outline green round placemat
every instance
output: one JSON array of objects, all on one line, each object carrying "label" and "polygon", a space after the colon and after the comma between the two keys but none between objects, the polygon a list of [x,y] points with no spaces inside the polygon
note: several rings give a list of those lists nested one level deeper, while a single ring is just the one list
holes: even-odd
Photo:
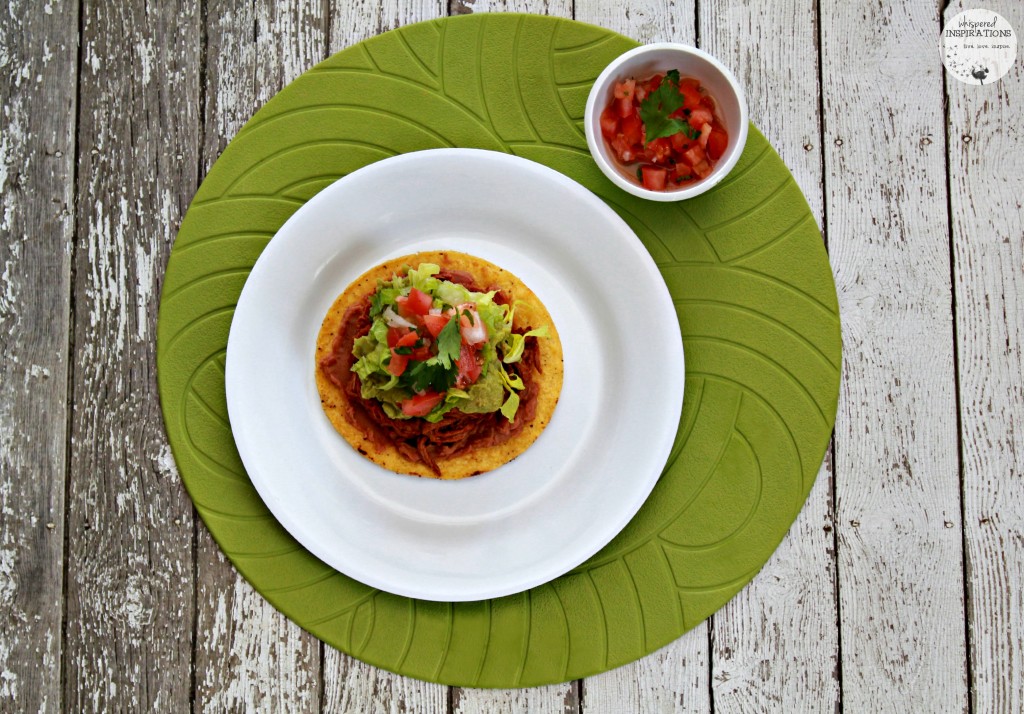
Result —
[{"label": "green round placemat", "polygon": [[[224,151],[197,193],[180,229],[168,264],[158,324],[158,376],[167,433],[184,483],[212,535],[239,571],[277,608],[320,639],[371,664],[417,678],[464,686],[503,687],[531,686],[583,677],[627,663],[660,648],[713,613],[746,584],[769,558],[806,500],[828,443],[838,402],[840,331],[835,287],[819,231],[799,188],[776,153],[753,126],[741,161],[722,184],[697,199],[671,204],[641,201],[614,187],[597,169],[586,148],[581,122],[590,85],[609,61],[637,43],[601,28],[562,19],[508,14],[457,17],[411,25],[353,46],[306,72],[259,111]],[[338,573],[305,551],[273,518],[247,478],[231,437],[224,394],[224,356],[234,306],[252,265],[277,229],[305,201],[331,182],[371,162],[408,151],[455,146],[509,152],[550,166],[583,184],[613,207],[632,227],[658,264],[677,306],[686,352],[686,392],[679,433],[664,473],[647,503],[624,531],[592,559],[557,580],[517,595],[486,601],[454,604],[418,601],[378,591]],[[622,373],[643,388],[658,389],[657,375],[644,374],[642,356]]]}]

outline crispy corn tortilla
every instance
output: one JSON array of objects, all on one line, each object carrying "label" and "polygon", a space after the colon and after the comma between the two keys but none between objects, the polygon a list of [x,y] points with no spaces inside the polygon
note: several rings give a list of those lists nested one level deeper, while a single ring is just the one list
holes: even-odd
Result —
[{"label": "crispy corn tortilla", "polygon": [[319,367],[320,361],[330,353],[347,309],[376,291],[378,279],[389,280],[405,266],[416,267],[423,263],[434,263],[445,269],[464,271],[473,276],[477,284],[485,289],[500,288],[517,303],[513,321],[514,328],[547,326],[549,337],[537,339],[541,373],[534,375],[538,389],[535,418],[502,444],[473,448],[447,459],[436,459],[443,479],[460,479],[496,469],[525,451],[536,439],[550,421],[559,397],[563,378],[562,349],[553,320],[537,296],[515,275],[483,259],[453,251],[429,251],[390,260],[369,270],[353,282],[334,302],[323,321],[317,340],[314,368],[323,409],[333,426],[357,451],[384,468],[399,473],[439,478],[426,464],[411,461],[390,444],[379,447],[348,417],[348,396],[324,375]]}]

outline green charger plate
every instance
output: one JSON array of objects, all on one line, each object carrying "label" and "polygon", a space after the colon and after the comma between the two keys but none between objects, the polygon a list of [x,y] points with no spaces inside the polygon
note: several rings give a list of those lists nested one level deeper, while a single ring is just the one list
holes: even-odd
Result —
[{"label": "green charger plate", "polygon": [[[172,250],[163,290],[158,329],[159,386],[168,436],[183,480],[204,522],[231,562],[273,605],[318,638],[369,663],[412,677],[461,686],[498,687],[534,686],[587,676],[630,662],[666,645],[716,611],[757,573],[780,542],[808,496],[828,443],[837,407],[841,347],[837,297],[822,239],[802,193],[776,153],[753,126],[741,161],[723,183],[701,197],[680,203],[649,203],[618,190],[598,171],[587,150],[581,122],[589,87],[608,62],[637,43],[604,29],[567,20],[526,15],[496,14],[456,17],[411,25],[348,48],[308,71],[261,109],[228,146],[195,196]],[[333,570],[304,550],[274,519],[250,483],[234,446],[224,399],[224,358],[233,309],[250,269],[277,229],[298,207],[329,183],[369,163],[404,152],[441,147],[474,147],[512,153],[550,166],[593,190],[628,222],[657,262],[677,306],[686,354],[686,394],[678,436],[661,480],[638,515],[607,547],[574,571],[527,592],[489,601],[451,604],[412,600],[372,589]],[[658,376],[644,373],[641,362],[623,367],[640,384],[656,389]]]}]

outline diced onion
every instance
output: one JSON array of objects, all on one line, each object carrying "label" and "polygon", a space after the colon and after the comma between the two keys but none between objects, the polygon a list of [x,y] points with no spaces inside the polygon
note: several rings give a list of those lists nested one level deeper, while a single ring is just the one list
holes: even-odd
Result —
[{"label": "diced onion", "polygon": [[[462,336],[467,345],[476,345],[487,341],[488,337],[486,325],[482,321],[474,305],[470,304],[459,305],[458,311],[461,317],[460,324]],[[463,313],[467,311],[472,318],[467,318]]]},{"label": "diced onion", "polygon": [[412,329],[415,329],[415,324],[405,319],[399,315],[389,306],[383,309],[382,315],[387,323],[390,327],[404,327]]}]

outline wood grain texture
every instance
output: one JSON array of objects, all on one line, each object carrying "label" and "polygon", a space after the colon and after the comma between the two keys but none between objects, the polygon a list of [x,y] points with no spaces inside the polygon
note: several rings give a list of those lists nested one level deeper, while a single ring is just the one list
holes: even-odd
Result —
[{"label": "wood grain texture", "polygon": [[[839,705],[837,609],[831,451],[801,512],[784,541],[754,580],[715,615],[712,642],[712,678],[714,706],[716,713],[754,711],[800,712],[834,712]],[[750,116],[785,161],[808,201],[819,226],[823,226],[823,199],[816,4],[811,0],[788,0],[774,3],[769,14],[759,5],[736,1],[701,5],[698,21],[701,46],[731,67],[744,87]]]},{"label": "wood grain texture", "polygon": [[330,33],[331,54],[337,52],[351,45],[389,30],[416,22],[446,16],[448,3],[444,0],[331,0],[330,5],[331,28]]},{"label": "wood grain texture", "polygon": [[613,0],[576,0],[574,14],[576,20],[601,26],[625,35],[642,43],[667,41],[680,42],[693,45],[697,42],[696,15],[696,0],[632,0],[628,2],[617,2]]},{"label": "wood grain texture", "polygon": [[839,292],[844,341],[843,377],[835,436],[842,695],[844,711],[961,712],[967,707],[959,490],[945,167],[941,64],[937,60],[938,6],[922,2],[910,5],[827,3],[821,5],[827,215],[830,253]]},{"label": "wood grain texture", "polygon": [[578,682],[568,683],[523,689],[495,690],[452,688],[451,714],[575,714],[579,711]]},{"label": "wood grain texture", "polygon": [[[314,711],[319,707],[321,644],[275,609],[236,572],[200,521],[197,530],[197,577],[195,665],[197,711]],[[201,168],[204,175],[244,123],[279,90],[326,55],[328,18],[322,0],[298,0],[291,2],[210,1],[206,10],[205,108]]]},{"label": "wood grain texture", "polygon": [[64,707],[72,711],[186,711],[190,705],[191,644],[193,617],[193,528],[190,501],[175,474],[164,436],[155,380],[155,330],[159,292],[166,259],[186,204],[196,187],[200,42],[198,1],[177,2],[84,2],[83,19],[75,262],[74,366],[71,465],[68,488],[67,625],[64,655]]},{"label": "wood grain texture", "polygon": [[432,684],[388,672],[364,663],[330,647],[325,647],[323,673],[323,699],[321,711],[333,714],[404,714],[409,711],[418,714],[442,714],[448,711],[448,687]]},{"label": "wood grain texture", "polygon": [[60,711],[60,682],[68,346],[73,193],[74,130],[77,77],[77,5],[58,1],[49,14],[33,12],[30,3],[12,3],[0,17],[0,221],[0,401],[0,711]]},{"label": "wood grain texture", "polygon": [[451,15],[475,14],[490,12],[516,12],[547,15],[570,18],[572,17],[573,4],[572,0],[452,0],[449,4],[449,11]]},{"label": "wood grain texture", "polygon": [[[711,712],[709,623],[704,622],[668,646],[633,663],[584,680],[581,685],[581,698],[584,712],[656,711]],[[574,19],[606,27],[641,42],[673,41],[695,44],[697,36],[697,13],[695,0],[645,0],[626,4],[603,0],[590,0],[576,3]]]},{"label": "wood grain texture", "polygon": [[[1010,72],[996,84],[981,87],[964,85],[947,73],[949,161],[959,374],[965,538],[973,712],[1024,712],[1024,506],[1024,353],[1024,217],[1021,194],[1024,141],[1020,103],[1024,98],[1024,64],[1019,57]],[[1003,1],[983,5],[1005,17],[1020,35],[1024,27],[1024,10],[1019,2]],[[945,21],[974,5],[952,2],[944,12]]]},{"label": "wood grain texture", "polygon": [[704,622],[669,645],[631,664],[582,680],[580,697],[582,705],[581,711],[587,714],[627,714],[631,712],[657,713],[704,714],[712,711],[711,700],[709,637],[709,622]]}]

